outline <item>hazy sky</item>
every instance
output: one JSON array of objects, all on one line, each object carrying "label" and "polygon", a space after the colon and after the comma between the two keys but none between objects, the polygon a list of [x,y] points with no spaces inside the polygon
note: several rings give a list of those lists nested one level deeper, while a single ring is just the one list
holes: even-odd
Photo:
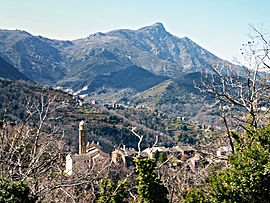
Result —
[{"label": "hazy sky", "polygon": [[57,39],[66,39],[70,40],[84,37],[96,32],[106,32],[115,29],[123,28],[134,29],[153,24],[160,21],[170,33],[179,37],[187,36],[204,48],[224,59],[230,60],[234,57],[238,57],[240,46],[248,39],[247,37],[250,32],[249,24],[259,25],[263,24],[266,31],[270,34],[270,0],[0,0],[1,11],[0,12],[0,29],[18,29],[25,30],[34,35],[41,35],[45,37]]}]

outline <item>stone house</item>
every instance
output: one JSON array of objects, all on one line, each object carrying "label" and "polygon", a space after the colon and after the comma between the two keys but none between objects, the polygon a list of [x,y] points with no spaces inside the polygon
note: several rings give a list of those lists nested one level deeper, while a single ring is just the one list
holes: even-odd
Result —
[{"label": "stone house", "polygon": [[201,158],[200,154],[196,153],[191,159],[190,157],[189,164],[192,170],[194,170],[198,169],[201,163]]},{"label": "stone house", "polygon": [[184,161],[194,156],[195,152],[195,151],[191,146],[185,145],[177,145],[179,146],[175,146],[174,149],[175,150],[179,151],[181,154],[181,160]]},{"label": "stone house", "polygon": [[112,163],[120,165],[123,165],[125,167],[133,166],[134,165],[134,161],[133,161],[137,154],[137,152],[133,149],[117,149],[112,152],[111,159]]}]

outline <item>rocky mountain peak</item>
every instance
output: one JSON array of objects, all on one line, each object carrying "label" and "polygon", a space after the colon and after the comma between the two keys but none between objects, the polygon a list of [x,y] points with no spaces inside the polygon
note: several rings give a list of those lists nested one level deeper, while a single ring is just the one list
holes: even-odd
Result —
[{"label": "rocky mountain peak", "polygon": [[[131,65],[137,65],[152,73],[173,78],[177,78],[185,73],[201,71],[214,62],[218,63],[221,60],[186,37],[179,38],[167,32],[162,23],[158,22],[151,25],[135,30],[126,29],[114,30],[109,32],[92,34],[86,38],[70,41],[51,40],[40,36],[35,36],[25,37],[26,33],[22,33],[18,31],[6,31],[0,30],[0,55],[9,61],[17,68],[33,80],[48,84],[52,84],[61,80],[65,82],[69,80],[81,82],[83,87],[84,82],[81,78],[81,75],[91,78],[99,74],[107,74],[111,72],[117,71]],[[69,88],[78,85],[73,81]]]},{"label": "rocky mountain peak", "polygon": [[166,31],[162,23],[158,22],[150,26],[151,27],[156,29],[160,31]]},{"label": "rocky mountain peak", "polygon": [[167,33],[167,32],[162,23],[158,22],[154,24],[149,26],[144,27],[138,30],[139,31],[147,32],[156,33]]},{"label": "rocky mountain peak", "polygon": [[139,41],[143,41],[145,42],[145,46],[149,46],[150,50],[153,50],[153,48],[160,45],[167,37],[171,36],[170,33],[167,32],[163,25],[163,24],[158,22],[152,25],[144,27],[135,31],[136,34],[139,40]]}]

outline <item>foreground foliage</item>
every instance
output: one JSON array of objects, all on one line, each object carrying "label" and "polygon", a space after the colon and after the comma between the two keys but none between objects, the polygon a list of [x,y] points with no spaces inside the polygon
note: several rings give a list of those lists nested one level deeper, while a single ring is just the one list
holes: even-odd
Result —
[{"label": "foreground foliage", "polygon": [[140,196],[140,198],[139,202],[152,203],[158,202],[163,203],[169,202],[167,198],[168,191],[166,187],[165,187],[159,182],[157,178],[156,167],[156,161],[155,159],[147,158],[136,157],[135,161],[136,165],[136,170],[138,174],[138,178],[137,178],[139,186],[138,187],[138,192]]},{"label": "foreground foliage", "polygon": [[28,203],[35,202],[35,198],[30,195],[30,190],[29,188],[24,182],[20,181],[11,181],[7,179],[1,178],[0,179],[0,203]]},{"label": "foreground foliage", "polygon": [[99,197],[98,202],[103,203],[114,203],[125,202],[124,199],[125,198],[128,196],[127,189],[127,184],[123,181],[118,181],[118,183],[117,184],[112,182],[110,179],[101,179],[99,183]]},{"label": "foreground foliage", "polygon": [[204,188],[194,189],[187,192],[185,197],[187,202],[270,202],[270,189],[269,185],[270,177],[270,122],[265,128],[255,129],[248,127],[246,133],[242,136],[234,134],[236,145],[236,153],[229,157],[229,162],[231,167],[222,171],[216,172],[209,178],[209,184],[204,186]]}]

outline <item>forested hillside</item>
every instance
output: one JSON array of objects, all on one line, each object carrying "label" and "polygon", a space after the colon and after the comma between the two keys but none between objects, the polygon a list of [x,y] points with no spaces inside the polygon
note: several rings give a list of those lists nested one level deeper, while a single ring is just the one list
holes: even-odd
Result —
[{"label": "forested hillside", "polygon": [[[155,136],[159,134],[159,141],[158,145],[163,146],[174,146],[178,141],[192,145],[200,143],[207,133],[203,131],[195,125],[188,124],[183,121],[161,117],[157,112],[153,112],[146,109],[139,109],[131,107],[119,108],[110,111],[101,105],[89,105],[79,106],[79,101],[69,94],[64,92],[47,87],[40,87],[21,81],[0,80],[0,94],[3,96],[0,98],[1,120],[5,114],[7,120],[11,122],[21,123],[26,120],[29,115],[27,109],[33,102],[38,101],[42,98],[53,98],[58,107],[54,113],[54,117],[61,117],[61,125],[65,130],[65,136],[68,146],[76,150],[78,139],[78,123],[82,120],[86,120],[88,128],[88,141],[100,142],[103,149],[108,152],[112,150],[120,144],[124,144],[128,147],[137,148],[138,139],[131,132],[131,127],[137,127],[140,134],[145,135],[142,145],[143,148],[151,146],[155,141]],[[4,112],[7,106],[7,113]]]}]

